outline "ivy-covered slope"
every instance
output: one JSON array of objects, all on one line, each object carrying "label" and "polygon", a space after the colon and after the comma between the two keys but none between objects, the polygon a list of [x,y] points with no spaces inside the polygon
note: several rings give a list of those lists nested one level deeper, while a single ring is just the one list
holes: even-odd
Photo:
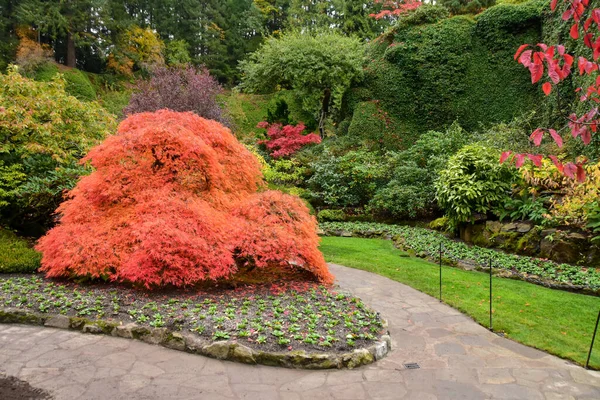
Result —
[{"label": "ivy-covered slope", "polygon": [[[478,129],[480,125],[509,120],[535,107],[540,100],[540,90],[531,84],[528,72],[512,59],[515,51],[522,43],[539,43],[542,36],[542,15],[546,2],[534,0],[520,5],[503,4],[490,8],[476,17],[462,16],[449,17],[446,8],[425,5],[403,19],[392,29],[369,45],[365,78],[360,88],[354,88],[347,97],[347,118],[352,118],[351,126],[368,126],[359,119],[378,117],[376,113],[364,113],[365,102],[373,103],[387,117],[388,136],[401,135],[406,143],[412,141],[405,136],[419,134],[432,129],[440,129],[456,120],[467,130]],[[363,129],[360,134],[371,135]]]}]

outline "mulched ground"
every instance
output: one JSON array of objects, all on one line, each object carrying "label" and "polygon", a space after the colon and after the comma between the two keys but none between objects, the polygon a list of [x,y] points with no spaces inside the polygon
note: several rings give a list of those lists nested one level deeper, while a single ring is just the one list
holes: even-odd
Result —
[{"label": "mulched ground", "polygon": [[76,284],[66,281],[49,280],[39,275],[0,275],[0,308],[18,308],[38,313],[57,314],[82,317],[92,320],[99,319],[157,327],[167,327],[175,331],[191,332],[212,340],[234,340],[258,350],[273,351],[306,350],[310,352],[346,352],[369,345],[384,333],[383,325],[378,313],[365,306],[361,300],[346,293],[338,287],[326,287],[304,282],[281,282],[277,284],[253,284],[237,283],[234,288],[229,285],[209,289],[167,290],[152,292],[115,284]]},{"label": "mulched ground", "polygon": [[13,377],[0,376],[0,399],[5,400],[48,400],[52,398],[46,391],[32,387],[29,383],[26,382]]}]

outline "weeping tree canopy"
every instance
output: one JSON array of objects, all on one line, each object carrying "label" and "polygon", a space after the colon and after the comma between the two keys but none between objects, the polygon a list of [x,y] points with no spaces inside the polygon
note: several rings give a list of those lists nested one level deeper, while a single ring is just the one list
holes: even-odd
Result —
[{"label": "weeping tree canopy", "polygon": [[302,101],[302,108],[306,111],[318,116],[320,130],[323,135],[323,124],[326,117],[340,108],[343,96],[352,83],[362,78],[364,51],[363,46],[359,39],[343,36],[339,33],[318,31],[310,33],[302,33],[297,31],[285,34],[278,38],[270,38],[254,53],[245,61],[239,63],[243,75],[241,89],[251,93],[271,93],[281,89],[293,90]]}]

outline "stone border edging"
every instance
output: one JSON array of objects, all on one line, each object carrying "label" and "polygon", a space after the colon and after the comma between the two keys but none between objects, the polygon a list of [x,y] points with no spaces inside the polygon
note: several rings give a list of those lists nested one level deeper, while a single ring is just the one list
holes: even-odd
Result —
[{"label": "stone border edging", "polygon": [[364,365],[370,364],[385,357],[391,349],[391,339],[389,334],[383,335],[380,340],[366,348],[357,349],[351,352],[338,354],[332,353],[308,353],[304,350],[292,351],[286,353],[278,352],[268,352],[255,350],[234,341],[220,341],[212,342],[192,334],[178,332],[163,328],[146,327],[133,323],[123,325],[119,323],[100,320],[94,321],[79,317],[70,317],[59,314],[42,315],[25,311],[18,309],[0,309],[0,323],[17,323],[43,326],[62,329],[78,330],[84,333],[99,334],[139,340],[150,344],[163,346],[168,348],[218,359],[238,362],[248,364],[258,364],[288,368],[309,369],[336,369],[346,368],[351,369]]}]

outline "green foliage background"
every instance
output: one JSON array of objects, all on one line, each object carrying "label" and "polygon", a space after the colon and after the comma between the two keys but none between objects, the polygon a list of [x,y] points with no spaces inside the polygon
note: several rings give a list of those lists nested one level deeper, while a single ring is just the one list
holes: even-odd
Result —
[{"label": "green foliage background", "polygon": [[[468,131],[479,129],[482,124],[487,125],[502,121],[507,121],[536,106],[541,100],[539,89],[531,84],[528,72],[513,60],[514,51],[523,43],[538,43],[542,36],[542,9],[546,4],[543,0],[518,5],[504,4],[492,7],[475,17],[467,16],[448,17],[448,10],[439,6],[425,5],[400,20],[397,25],[373,42],[368,49],[369,60],[366,64],[362,95],[371,94],[384,112],[389,112],[395,120],[394,135],[398,132],[410,136],[432,130],[439,130],[456,120]],[[348,103],[345,109],[347,118],[363,118],[363,107]],[[354,103],[361,99],[360,90],[346,97],[347,102]]]}]

